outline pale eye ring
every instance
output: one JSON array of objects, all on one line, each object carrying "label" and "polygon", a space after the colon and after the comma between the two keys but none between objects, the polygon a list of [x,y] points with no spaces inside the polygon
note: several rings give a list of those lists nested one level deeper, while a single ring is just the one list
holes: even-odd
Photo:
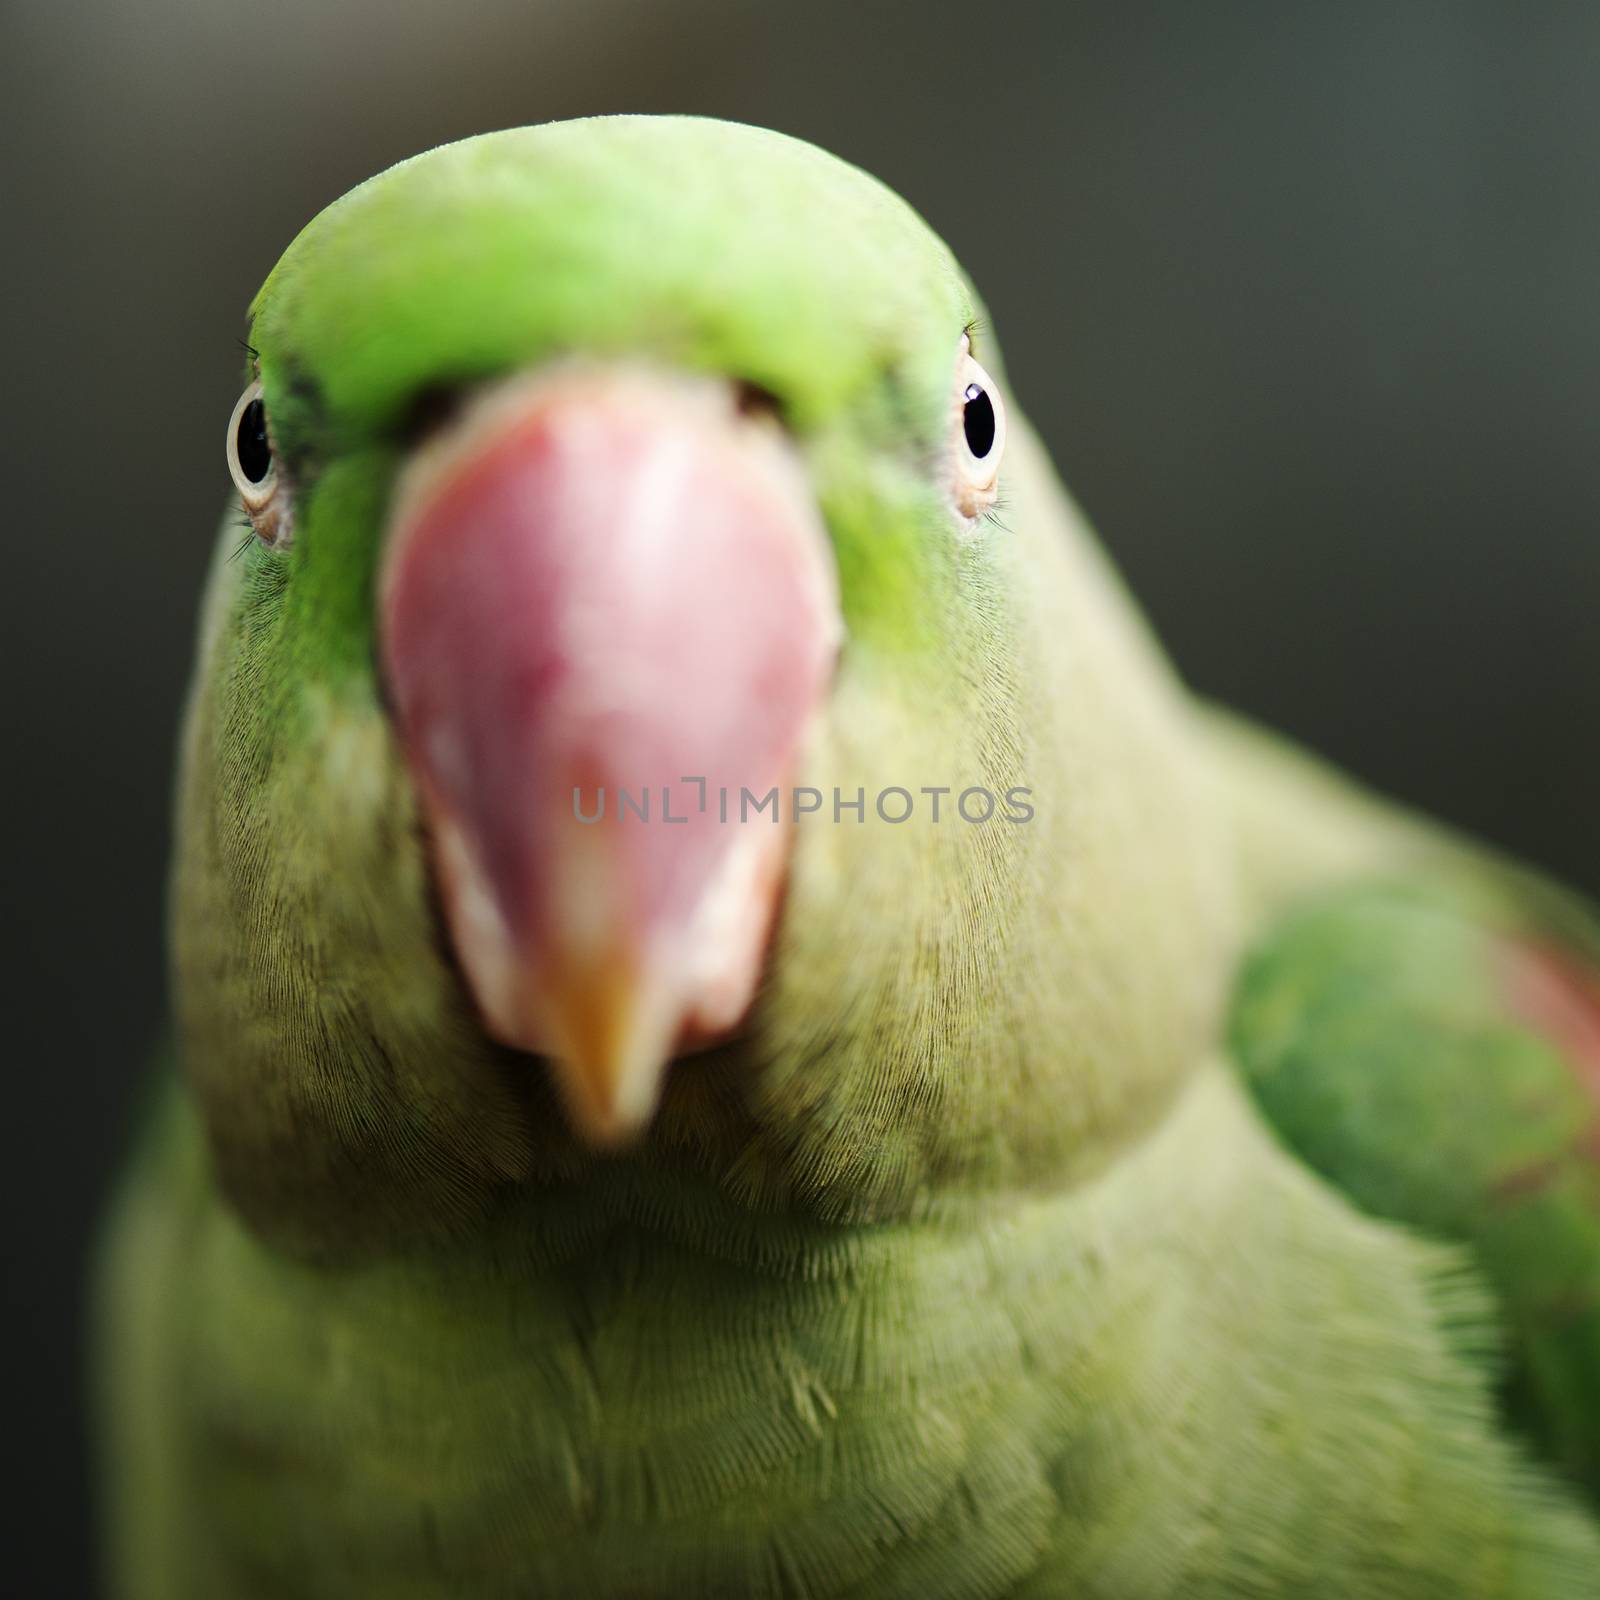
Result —
[{"label": "pale eye ring", "polygon": [[226,446],[229,471],[245,511],[262,542],[277,549],[287,543],[288,524],[286,498],[281,493],[281,477],[269,433],[260,380],[251,383],[240,396],[229,419]]},{"label": "pale eye ring", "polygon": [[957,367],[952,447],[953,467],[952,495],[959,513],[973,520],[994,505],[997,496],[999,467],[1004,452],[1006,428],[1004,404],[998,385],[971,355],[967,338],[963,337]]}]

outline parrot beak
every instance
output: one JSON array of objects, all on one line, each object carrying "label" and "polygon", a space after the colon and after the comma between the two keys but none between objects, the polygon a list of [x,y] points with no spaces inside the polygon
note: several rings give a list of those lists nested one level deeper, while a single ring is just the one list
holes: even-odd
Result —
[{"label": "parrot beak", "polygon": [[570,366],[511,380],[487,393],[411,458],[397,484],[379,583],[380,659],[396,724],[428,821],[437,883],[455,952],[490,1033],[508,1046],[549,1056],[575,1125],[595,1143],[616,1143],[641,1129],[654,1110],[669,1057],[729,1034],[754,998],[787,856],[787,807],[754,805],[792,776],[831,675],[841,633],[833,556],[796,451],[772,420],[743,413],[729,384],[625,368]]}]

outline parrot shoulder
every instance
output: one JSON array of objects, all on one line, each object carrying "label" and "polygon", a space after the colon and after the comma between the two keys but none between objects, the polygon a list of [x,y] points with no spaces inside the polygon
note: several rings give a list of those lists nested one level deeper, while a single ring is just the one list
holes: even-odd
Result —
[{"label": "parrot shoulder", "polygon": [[1254,922],[1236,978],[1228,1023],[1228,1047],[1261,1111],[1294,1154],[1368,1213],[1467,1248],[1496,1298],[1506,1362],[1501,1388],[1503,1415],[1575,1479],[1600,1495],[1600,917],[1575,895],[1381,804],[1261,736],[1217,724],[1233,772],[1240,850]]}]

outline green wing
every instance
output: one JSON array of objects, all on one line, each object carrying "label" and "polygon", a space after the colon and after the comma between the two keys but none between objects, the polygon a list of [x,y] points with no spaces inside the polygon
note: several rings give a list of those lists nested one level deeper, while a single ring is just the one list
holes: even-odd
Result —
[{"label": "green wing", "polygon": [[1323,890],[1277,917],[1242,969],[1231,1019],[1232,1048],[1265,1114],[1299,1156],[1371,1213],[1468,1244],[1495,1290],[1503,1312],[1509,1358],[1504,1395],[1510,1416],[1570,1473],[1600,1495],[1600,956],[1599,924],[1550,891],[1508,877],[1503,889],[1480,863],[1478,873]]}]

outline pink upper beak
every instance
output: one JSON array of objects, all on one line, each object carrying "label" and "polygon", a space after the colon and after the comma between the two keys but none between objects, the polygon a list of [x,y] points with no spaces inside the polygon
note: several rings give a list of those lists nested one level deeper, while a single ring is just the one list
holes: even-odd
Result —
[{"label": "pink upper beak", "polygon": [[455,949],[490,1031],[506,1044],[551,1055],[575,1121],[596,1140],[636,1131],[653,1111],[668,1056],[733,1029],[753,999],[782,873],[786,829],[748,803],[790,778],[828,682],[840,635],[835,577],[827,541],[797,458],[774,426],[742,417],[724,385],[630,370],[568,367],[501,386],[407,467],[397,494],[379,591],[382,662],[399,729],[431,826],[436,871]]}]

